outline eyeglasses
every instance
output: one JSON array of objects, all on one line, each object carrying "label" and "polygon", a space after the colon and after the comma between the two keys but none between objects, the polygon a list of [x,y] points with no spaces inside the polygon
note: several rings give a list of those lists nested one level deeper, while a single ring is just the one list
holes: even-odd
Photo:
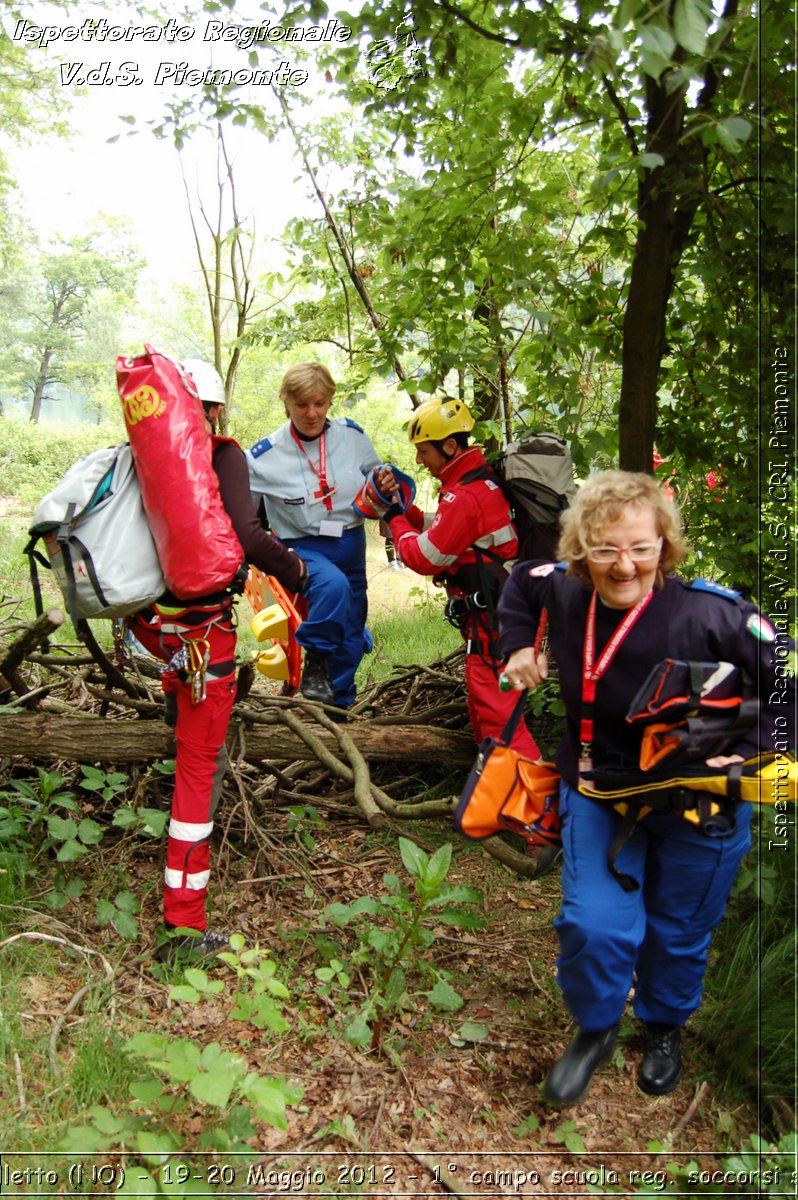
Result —
[{"label": "eyeglasses", "polygon": [[589,548],[586,552],[587,560],[597,564],[609,564],[617,560],[622,554],[626,554],[634,562],[646,562],[659,556],[663,545],[663,539],[659,538],[656,543],[643,543],[623,548],[612,546],[601,546]]}]

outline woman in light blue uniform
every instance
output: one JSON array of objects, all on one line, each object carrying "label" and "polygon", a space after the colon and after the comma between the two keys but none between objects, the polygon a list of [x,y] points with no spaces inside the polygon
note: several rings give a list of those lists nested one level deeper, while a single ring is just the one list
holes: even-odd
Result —
[{"label": "woman in light blue uniform", "polygon": [[366,543],[362,517],[351,507],[370,470],[381,462],[371,442],[362,429],[350,419],[328,419],[328,412],[336,386],[328,370],[318,362],[294,365],[284,374],[279,393],[289,420],[274,433],[254,444],[246,454],[253,496],[263,498],[271,530],[286,545],[296,551],[308,565],[310,581],[304,595],[309,610],[296,635],[305,652],[305,663],[300,690],[306,698],[347,708],[356,700],[355,674],[367,644]]}]

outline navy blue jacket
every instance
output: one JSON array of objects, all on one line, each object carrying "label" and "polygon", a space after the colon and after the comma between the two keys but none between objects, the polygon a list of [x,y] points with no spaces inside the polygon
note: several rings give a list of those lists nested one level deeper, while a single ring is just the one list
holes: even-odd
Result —
[{"label": "navy blue jacket", "polygon": [[[792,740],[795,706],[795,682],[788,674],[787,655],[795,646],[790,638],[759,615],[757,608],[729,589],[699,579],[691,583],[669,576],[631,629],[597,686],[594,710],[593,766],[637,767],[643,730],[624,721],[630,704],[654,667],[666,658],[705,662],[726,661],[744,669],[756,686],[761,702],[759,729],[754,728],[725,753],[747,757],[786,748],[785,740]],[[502,655],[507,658],[516,650],[533,644],[543,607],[548,609],[551,652],[558,668],[561,692],[567,712],[567,730],[555,757],[562,777],[573,787],[577,787],[584,632],[592,589],[557,564],[518,563],[504,588],[499,605]],[[625,613],[598,603],[596,617],[596,660]]]}]

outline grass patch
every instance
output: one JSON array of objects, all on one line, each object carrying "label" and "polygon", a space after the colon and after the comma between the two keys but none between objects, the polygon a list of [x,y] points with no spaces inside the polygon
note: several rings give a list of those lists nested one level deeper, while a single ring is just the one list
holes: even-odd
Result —
[{"label": "grass patch", "polygon": [[357,677],[360,689],[387,678],[397,664],[426,663],[445,656],[463,644],[460,635],[443,617],[442,605],[421,599],[411,610],[398,610],[389,615],[376,615],[369,625],[374,641],[374,650],[362,660]]}]

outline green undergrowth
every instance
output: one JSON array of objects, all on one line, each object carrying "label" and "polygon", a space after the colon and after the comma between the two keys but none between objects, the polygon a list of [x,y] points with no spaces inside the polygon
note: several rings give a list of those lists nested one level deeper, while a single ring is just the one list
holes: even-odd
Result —
[{"label": "green undergrowth", "polygon": [[[168,990],[169,1005],[156,1016],[115,979],[131,967],[128,929],[107,940],[66,932],[72,925],[36,917],[46,897],[30,888],[32,875],[0,874],[0,1051],[10,1101],[0,1114],[0,1143],[8,1155],[34,1153],[47,1144],[53,1155],[47,1166],[64,1172],[77,1153],[94,1153],[99,1163],[125,1156],[127,1185],[114,1188],[126,1195],[134,1178],[140,1195],[191,1192],[190,1180],[178,1180],[181,1163],[220,1161],[233,1153],[247,1163],[257,1129],[265,1124],[285,1129],[290,1109],[301,1103],[303,1088],[272,1066],[284,1036],[311,1042],[320,1034],[361,1046],[368,1043],[377,1055],[396,1061],[407,1036],[401,1019],[408,1011],[423,1021],[450,1020],[462,1005],[456,975],[434,962],[435,944],[443,929],[478,927],[480,893],[449,880],[453,849],[447,842],[429,854],[410,841],[400,840],[401,867],[385,874],[382,893],[346,905],[313,903],[312,889],[305,921],[275,933],[284,950],[277,954],[234,934],[229,949],[213,964],[182,968],[150,964],[152,979]],[[210,1007],[219,1015],[205,1037],[190,1034],[191,1014]],[[320,1003],[339,1014],[319,1027]],[[52,787],[49,806],[56,807],[67,794]],[[216,1027],[225,1032],[222,1042],[211,1035]]]},{"label": "green undergrowth", "polygon": [[704,1003],[695,1021],[706,1039],[713,1046],[717,1067],[727,1089],[760,1103],[766,1123],[773,1129],[794,1110],[796,1095],[796,1039],[795,884],[798,861],[792,826],[776,826],[777,815],[772,808],[754,806],[751,853],[741,869],[724,920],[716,934]]}]

